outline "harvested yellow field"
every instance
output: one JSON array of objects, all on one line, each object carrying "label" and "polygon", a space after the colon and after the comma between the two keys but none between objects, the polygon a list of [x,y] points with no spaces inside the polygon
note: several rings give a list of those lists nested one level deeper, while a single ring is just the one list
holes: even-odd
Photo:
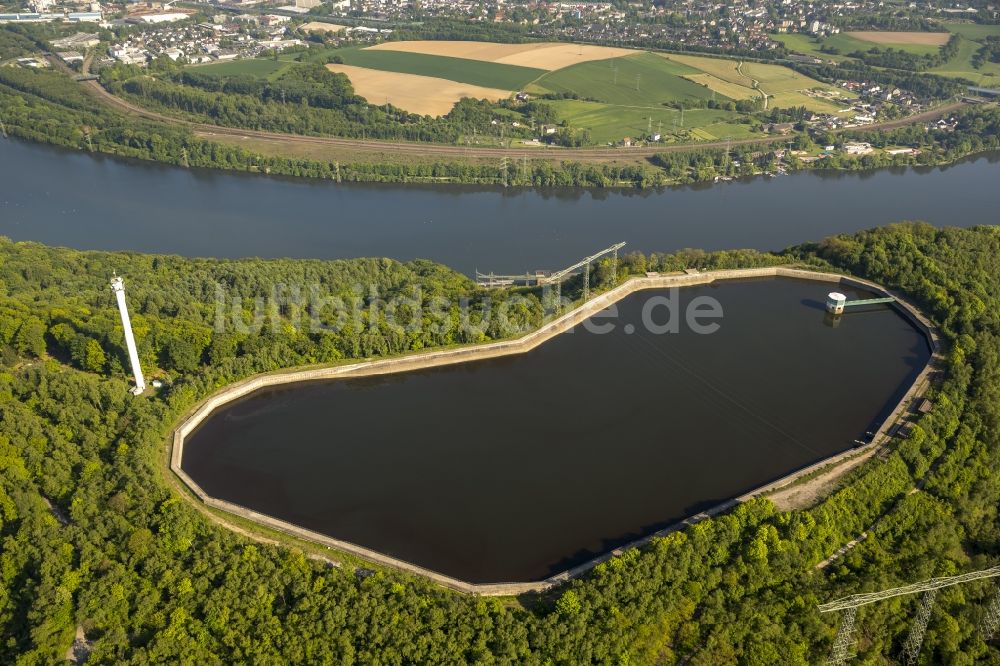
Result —
[{"label": "harvested yellow field", "polygon": [[477,86],[439,78],[377,70],[341,64],[327,64],[327,68],[332,71],[347,74],[357,94],[367,99],[369,103],[380,105],[387,101],[394,106],[416,114],[438,116],[447,114],[459,100],[465,97],[495,101],[509,97],[512,91]]},{"label": "harvested yellow field", "polygon": [[469,41],[451,41],[421,40],[385,42],[368,48],[375,50],[388,50],[467,59],[542,69],[552,71],[575,64],[637,54],[637,50],[624,48],[558,43],[510,44]]},{"label": "harvested yellow field", "polygon": [[846,33],[850,37],[864,41],[880,44],[904,44],[938,46],[942,46],[948,42],[951,34],[946,32],[939,33],[923,32],[864,31],[855,31]]},{"label": "harvested yellow field", "polygon": [[300,26],[299,29],[306,32],[331,32],[336,33],[346,30],[347,26],[323,22],[310,22]]},{"label": "harvested yellow field", "polygon": [[705,73],[705,74],[686,75],[683,77],[693,82],[706,87],[724,96],[734,100],[743,100],[761,96],[760,93],[747,86],[733,83],[723,80],[713,75]]}]

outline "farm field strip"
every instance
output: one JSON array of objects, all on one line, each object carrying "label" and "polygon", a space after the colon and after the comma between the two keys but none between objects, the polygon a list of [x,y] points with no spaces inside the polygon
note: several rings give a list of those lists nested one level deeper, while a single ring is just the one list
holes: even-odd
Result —
[{"label": "farm field strip", "polygon": [[386,102],[412,113],[437,116],[446,115],[461,98],[466,97],[496,101],[510,96],[508,90],[472,85],[439,78],[365,68],[342,64],[327,64],[327,69],[347,75],[357,93],[373,104],[382,104]]},{"label": "farm field strip", "polygon": [[352,50],[345,49],[341,54],[344,64],[370,69],[432,77],[468,84],[511,91],[517,90],[546,73],[546,70],[470,59],[415,53],[408,53],[385,50],[358,49]]},{"label": "farm field strip", "polygon": [[984,41],[987,36],[995,36],[1000,37],[1000,24],[974,24],[966,23],[946,22],[941,24],[952,33],[958,34],[966,39],[978,42]]},{"label": "farm field strip", "polygon": [[610,143],[620,141],[626,137],[637,138],[652,133],[661,133],[667,137],[676,130],[690,130],[698,127],[719,126],[723,136],[751,136],[748,125],[734,130],[736,114],[722,110],[708,109],[693,109],[684,111],[682,124],[680,110],[664,107],[629,107],[577,100],[558,100],[550,102],[560,117],[565,119],[574,127],[584,128],[590,131],[592,140],[596,143]]},{"label": "farm field strip", "polygon": [[713,95],[710,90],[682,77],[686,75],[700,73],[696,69],[672,62],[653,54],[641,52],[627,57],[596,61],[575,65],[547,74],[534,82],[532,89],[561,93],[574,93],[582,97],[610,104],[632,106],[658,106],[668,102],[678,102],[710,99]]},{"label": "farm field strip", "polygon": [[364,49],[368,51],[386,51],[412,53],[450,57],[535,68],[552,71],[584,62],[633,55],[640,51],[624,48],[547,42],[523,44],[510,44],[468,41],[429,41],[403,41],[387,42]]},{"label": "farm field strip", "polygon": [[946,32],[923,32],[869,31],[852,31],[846,33],[849,37],[885,46],[910,45],[919,45],[937,47],[944,46],[951,36]]},{"label": "farm field strip", "polygon": [[751,99],[755,97],[760,97],[760,93],[749,87],[723,80],[711,74],[705,73],[699,74],[686,75],[683,77],[699,85],[703,85],[711,90],[731,99],[740,100]]}]

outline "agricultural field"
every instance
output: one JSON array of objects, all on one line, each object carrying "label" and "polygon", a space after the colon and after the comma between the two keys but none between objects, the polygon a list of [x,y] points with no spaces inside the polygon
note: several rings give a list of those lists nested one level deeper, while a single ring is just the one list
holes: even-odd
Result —
[{"label": "agricultural field", "polygon": [[808,94],[804,91],[821,90],[834,97],[843,95],[840,90],[782,66],[777,65],[746,62],[742,63],[732,60],[699,56],[669,54],[661,56],[702,73],[684,75],[688,79],[705,85],[719,93],[735,99],[748,99],[759,96],[762,91],[769,95],[769,105],[783,108],[803,106],[815,112],[836,113],[840,107],[836,102]]},{"label": "agricultural field", "polygon": [[[860,51],[865,52],[877,48],[881,49],[892,48],[919,55],[936,53],[940,49],[940,45],[917,43],[913,43],[913,37],[905,37],[914,33],[866,32],[868,33],[841,33],[822,38],[817,38],[801,34],[771,34],[772,38],[780,42],[789,50],[827,60],[841,61],[848,58],[849,54]],[[947,41],[948,35],[944,33],[917,33],[919,34],[934,35],[931,39]],[[836,49],[836,53],[827,53],[822,51],[823,48]],[[866,35],[866,40],[852,35]],[[880,41],[875,41],[875,35],[879,35]],[[892,35],[905,35],[900,37]]]},{"label": "agricultural field", "polygon": [[272,78],[278,75],[293,63],[289,60],[276,60],[269,58],[260,58],[256,59],[234,60],[226,62],[219,62],[202,65],[190,66],[200,72],[221,76],[247,75],[262,78]]},{"label": "agricultural field", "polygon": [[632,106],[660,106],[665,103],[712,99],[712,91],[682,77],[686,75],[700,73],[697,69],[669,61],[654,54],[633,52],[631,56],[582,63],[549,73],[535,81],[527,90],[533,92],[574,93],[582,97],[610,104]]},{"label": "agricultural field", "polygon": [[408,112],[424,115],[440,116],[447,114],[460,99],[467,97],[496,101],[510,96],[510,90],[478,86],[439,78],[365,68],[342,64],[328,64],[327,69],[347,75],[357,93],[373,104],[389,103]]},{"label": "agricultural field", "polygon": [[519,90],[532,81],[547,73],[542,69],[463,58],[388,50],[358,49],[342,49],[337,52],[345,64],[357,67],[437,78],[473,85],[510,91]]},{"label": "agricultural field", "polygon": [[947,32],[903,32],[881,31],[853,31],[845,34],[853,38],[881,45],[896,47],[902,45],[918,45],[936,47],[945,46],[950,36]]},{"label": "agricultural field", "polygon": [[995,36],[1000,37],[1000,25],[992,25],[968,23],[950,22],[946,22],[942,24],[949,32],[960,35],[967,40],[976,41],[981,41],[990,36]]},{"label": "agricultural field", "polygon": [[938,75],[965,79],[977,85],[994,88],[1000,88],[1000,63],[985,62],[978,70],[972,64],[972,58],[982,45],[982,41],[988,36],[995,36],[1000,37],[1000,25],[987,25],[956,23],[945,23],[944,25],[949,31],[962,37],[957,55],[942,65],[930,71]]},{"label": "agricultural field", "polygon": [[740,116],[733,112],[710,109],[693,109],[684,111],[682,122],[680,110],[662,107],[656,108],[626,107],[576,100],[561,100],[550,102],[560,116],[573,127],[589,129],[593,143],[601,144],[618,142],[627,137],[638,138],[647,136],[647,133],[661,133],[667,141],[674,139],[679,135],[688,135],[694,130],[700,130],[702,134],[689,137],[697,140],[733,138],[745,138],[753,135],[749,125],[736,123]]},{"label": "agricultural field", "polygon": [[510,65],[535,68],[552,71],[584,62],[634,55],[636,50],[612,47],[547,42],[542,43],[513,44],[469,41],[392,41],[369,47],[367,51],[389,51],[433,55],[482,61]]},{"label": "agricultural field", "polygon": [[[535,95],[570,93],[579,96],[580,100],[545,100],[555,108],[558,118],[574,128],[589,130],[592,142],[599,144],[646,137],[650,133],[663,133],[665,140],[706,140],[729,137],[744,138],[753,135],[749,124],[741,123],[739,113],[715,109],[686,109],[682,126],[677,105],[702,106],[709,101],[726,102],[760,97],[754,81],[770,96],[769,104],[786,107],[803,106],[815,111],[837,113],[840,104],[805,92],[820,89],[834,96],[841,92],[783,66],[683,55],[667,56],[634,50],[564,44],[503,44],[450,41],[416,41],[412,42],[388,42],[370,48],[338,50],[345,63],[330,68],[347,74],[360,95],[377,104],[388,100],[394,105],[416,113],[444,114],[461,95],[499,99],[520,89]],[[435,77],[433,84],[424,78]]]},{"label": "agricultural field", "polygon": [[684,78],[703,86],[725,97],[735,100],[745,100],[762,96],[759,92],[750,87],[743,85],[727,81],[707,73],[685,75]]}]

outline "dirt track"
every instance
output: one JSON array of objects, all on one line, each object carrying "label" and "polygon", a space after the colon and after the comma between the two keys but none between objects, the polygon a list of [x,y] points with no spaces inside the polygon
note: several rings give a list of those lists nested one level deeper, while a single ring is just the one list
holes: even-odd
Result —
[{"label": "dirt track", "polygon": [[[553,160],[569,160],[585,162],[609,162],[618,160],[650,157],[655,154],[746,145],[758,145],[788,142],[788,136],[779,136],[723,141],[628,148],[612,147],[570,149],[555,147],[526,148],[520,147],[503,148],[355,139],[323,136],[305,136],[227,127],[178,119],[142,108],[109,93],[96,81],[85,81],[84,85],[101,101],[127,114],[170,124],[188,127],[198,136],[208,139],[219,136],[318,146],[350,152],[384,152],[421,157],[434,156],[458,158],[500,159],[504,157],[523,157]],[[863,129],[891,129],[935,119],[948,114],[962,107],[963,103],[953,103],[902,119],[870,125]]]}]

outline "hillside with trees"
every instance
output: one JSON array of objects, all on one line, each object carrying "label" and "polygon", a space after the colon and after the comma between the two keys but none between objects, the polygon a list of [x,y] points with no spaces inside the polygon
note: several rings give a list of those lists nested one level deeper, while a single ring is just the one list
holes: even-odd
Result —
[{"label": "hillside with trees", "polygon": [[[541,323],[546,308],[536,292],[525,293],[509,329],[486,327],[473,337],[450,333],[447,326],[411,336],[376,315],[335,335],[312,335],[294,324],[312,301],[281,301],[255,327],[253,300],[274,294],[275,285],[318,285],[324,293],[371,304],[353,285],[374,285],[380,299],[404,294],[421,300],[469,298],[468,317],[485,307],[485,296],[465,277],[434,263],[363,259],[340,261],[192,260],[169,256],[74,251],[0,240],[0,629],[0,663],[25,665],[59,663],[80,626],[89,642],[90,664],[239,663],[391,664],[809,664],[823,661],[835,634],[835,618],[818,614],[815,605],[841,596],[994,565],[1000,548],[1000,305],[1000,228],[938,229],[919,224],[900,224],[796,247],[779,254],[740,252],[628,255],[620,264],[621,273],[793,263],[852,272],[905,292],[941,327],[946,357],[932,391],[933,408],[889,453],[854,472],[839,490],[809,509],[784,513],[762,498],[609,561],[582,578],[541,597],[484,600],[447,591],[417,577],[375,567],[373,575],[361,575],[356,563],[301,544],[279,545],[257,542],[216,525],[170,482],[163,455],[170,430],[197,401],[229,381],[276,368],[373,356],[497,338]],[[1000,664],[998,645],[984,643],[976,627],[997,587],[986,581],[940,591],[925,643],[922,664]],[[899,598],[865,608],[859,616],[858,663],[895,663],[917,600]],[[126,276],[141,358],[165,387],[137,399],[129,395],[123,342],[106,277],[114,271]],[[220,290],[242,315],[244,327],[215,327]],[[866,529],[870,536],[828,568],[815,565]],[[610,278],[608,264],[593,272],[595,289]]]}]

